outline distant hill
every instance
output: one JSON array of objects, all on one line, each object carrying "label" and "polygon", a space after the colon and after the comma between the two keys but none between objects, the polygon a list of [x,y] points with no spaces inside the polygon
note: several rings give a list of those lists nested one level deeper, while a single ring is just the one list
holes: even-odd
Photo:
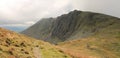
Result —
[{"label": "distant hill", "polygon": [[16,32],[20,32],[26,29],[26,27],[16,26],[4,26],[3,28],[11,30]]},{"label": "distant hill", "polygon": [[2,28],[0,28],[0,58],[73,58],[68,55],[62,52],[61,51],[61,50],[56,48],[55,46],[43,41],[37,40],[23,35],[16,33],[12,31],[7,30]]},{"label": "distant hill", "polygon": [[89,12],[74,10],[67,14],[62,14],[64,15],[59,16],[56,18],[51,18],[43,19],[39,21],[35,24],[29,28],[25,30],[22,32],[21,33],[32,37],[53,43],[57,43],[66,41],[71,40],[85,38],[93,36],[95,37],[102,38],[110,38],[108,39],[115,38],[120,38],[119,34],[120,32],[120,19],[115,17],[103,14],[97,13]]}]

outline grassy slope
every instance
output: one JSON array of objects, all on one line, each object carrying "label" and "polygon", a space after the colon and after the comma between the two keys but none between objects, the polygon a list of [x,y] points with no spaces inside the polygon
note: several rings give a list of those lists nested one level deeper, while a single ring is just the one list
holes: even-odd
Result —
[{"label": "grassy slope", "polygon": [[[61,49],[65,52],[72,55],[73,56],[75,56],[79,58],[81,57],[84,58],[84,57],[89,58],[120,58],[120,27],[119,27],[120,25],[119,20],[118,22],[114,22],[116,23],[109,25],[111,26],[106,26],[106,27],[96,32],[95,35],[93,35],[89,37],[82,39],[75,40],[71,41],[67,41],[59,44],[58,46],[62,47]],[[68,51],[70,52],[67,52]]]},{"label": "grassy slope", "polygon": [[[70,54],[74,56],[77,56],[78,57],[82,55],[83,56],[90,56],[98,58],[107,58],[105,57],[114,58],[120,58],[120,54],[119,56],[120,52],[120,39],[115,38],[110,40],[103,38],[105,39],[99,38],[91,38],[93,37],[89,38],[83,39],[73,41],[65,42],[66,43],[62,43],[58,46],[61,46],[64,52],[65,51],[67,54],[68,52],[65,50],[69,50],[69,55]],[[75,55],[74,53],[79,53]],[[71,51],[73,52],[70,52]]]},{"label": "grassy slope", "polygon": [[40,53],[42,58],[71,58],[71,57],[61,52],[59,49],[55,48],[55,46],[50,44],[49,43],[38,40],[33,39],[25,36],[23,35],[18,34],[4,29],[2,28],[0,28],[0,58],[35,58],[36,57],[34,53],[34,50],[32,49],[37,48],[41,51],[38,52]]}]

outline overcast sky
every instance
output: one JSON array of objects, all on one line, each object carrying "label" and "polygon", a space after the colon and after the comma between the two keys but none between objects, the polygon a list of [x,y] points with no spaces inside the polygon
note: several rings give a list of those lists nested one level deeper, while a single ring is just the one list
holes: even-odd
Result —
[{"label": "overcast sky", "polygon": [[65,13],[67,13],[75,9],[77,9],[83,11],[89,11],[103,13],[118,17],[120,17],[120,0],[0,0],[0,27],[26,27],[30,26],[42,18],[55,17]]}]

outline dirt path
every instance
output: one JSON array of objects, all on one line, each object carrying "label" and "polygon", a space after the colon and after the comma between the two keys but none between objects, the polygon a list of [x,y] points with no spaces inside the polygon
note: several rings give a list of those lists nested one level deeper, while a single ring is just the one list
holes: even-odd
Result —
[{"label": "dirt path", "polygon": [[42,58],[40,51],[41,50],[37,47],[36,46],[33,50],[33,51],[35,58]]}]

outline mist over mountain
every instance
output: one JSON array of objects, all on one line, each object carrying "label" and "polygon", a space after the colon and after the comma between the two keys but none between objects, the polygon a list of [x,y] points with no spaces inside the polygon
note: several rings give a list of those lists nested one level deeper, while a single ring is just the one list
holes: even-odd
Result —
[{"label": "mist over mountain", "polygon": [[[120,23],[119,24],[120,20],[120,19],[115,17],[103,14],[90,12],[82,11],[74,10],[67,14],[62,14],[64,15],[59,16],[56,18],[49,18],[38,21],[37,23],[33,25],[29,28],[23,31],[22,33],[29,36],[46,41],[53,43],[55,43],[71,40],[79,38],[84,38],[92,36],[97,36],[103,38],[107,37],[114,38],[119,36],[116,34],[119,34],[120,30],[119,31],[120,27],[119,29]],[[110,35],[113,34],[115,35]]]}]

